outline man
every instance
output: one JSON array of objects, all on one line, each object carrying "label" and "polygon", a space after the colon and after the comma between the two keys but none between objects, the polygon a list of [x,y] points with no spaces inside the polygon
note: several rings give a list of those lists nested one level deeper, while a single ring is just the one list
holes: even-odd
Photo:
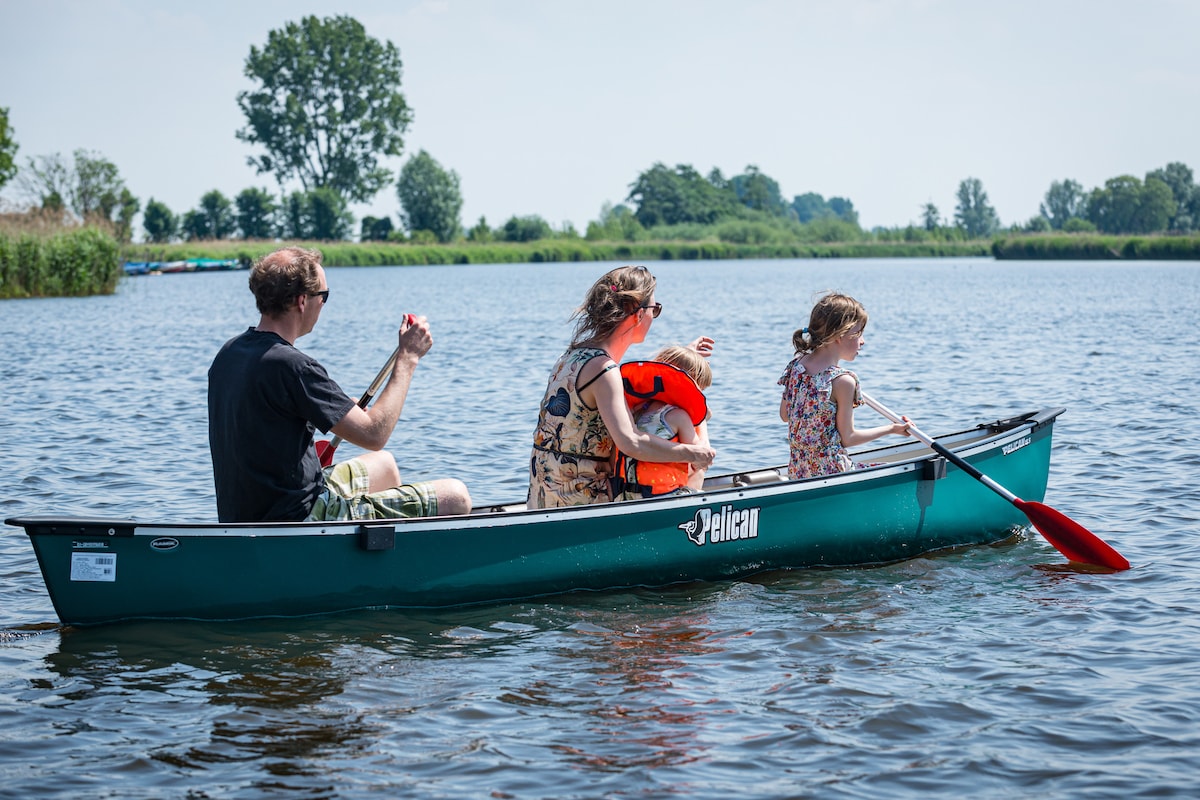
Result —
[{"label": "man", "polygon": [[[219,521],[226,522],[395,518],[469,513],[472,501],[462,481],[446,479],[403,485],[395,458],[384,450],[400,415],[418,361],[433,345],[426,318],[409,316],[400,326],[398,352],[390,379],[369,408],[360,408],[330,377],[320,363],[295,348],[295,340],[312,331],[330,294],[319,252],[286,247],[262,258],[251,270],[249,284],[261,316],[259,324],[225,343],[209,368],[209,430]],[[313,443],[314,429],[333,434],[370,452],[323,471]]]}]

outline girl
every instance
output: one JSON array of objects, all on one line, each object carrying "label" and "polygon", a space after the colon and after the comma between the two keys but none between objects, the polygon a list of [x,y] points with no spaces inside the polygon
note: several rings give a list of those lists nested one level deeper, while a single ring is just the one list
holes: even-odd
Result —
[{"label": "girl", "polygon": [[853,408],[861,403],[857,375],[839,366],[839,361],[853,361],[865,341],[863,337],[868,316],[863,306],[851,297],[836,293],[828,293],[820,298],[812,310],[808,326],[795,331],[792,340],[796,354],[777,383],[784,387],[779,413],[782,420],[789,423],[790,459],[788,473],[789,480],[849,471],[856,467],[845,448],[864,444],[889,434],[909,435],[909,418],[903,417],[904,422],[865,429],[855,429]]},{"label": "girl", "polygon": [[[709,444],[707,422],[709,416],[704,392],[712,383],[712,371],[707,361],[707,353],[711,352],[713,340],[703,336],[690,346],[671,345],[660,350],[651,360],[626,363],[621,368],[625,390],[636,425],[639,430],[670,441]],[[697,492],[702,490],[706,469],[679,463],[639,461],[622,453],[618,460],[617,474],[624,486],[619,499],[625,500],[684,492]]]},{"label": "girl", "polygon": [[628,266],[612,269],[591,286],[583,304],[572,316],[577,321],[572,343],[553,368],[541,406],[533,439],[527,507],[531,509],[599,503],[613,501],[613,463],[616,447],[630,456],[648,461],[683,462],[705,470],[713,462],[714,452],[707,444],[671,442],[637,430],[627,404],[617,364],[632,344],[643,342],[654,320],[663,308],[655,299],[656,278],[643,266]]}]

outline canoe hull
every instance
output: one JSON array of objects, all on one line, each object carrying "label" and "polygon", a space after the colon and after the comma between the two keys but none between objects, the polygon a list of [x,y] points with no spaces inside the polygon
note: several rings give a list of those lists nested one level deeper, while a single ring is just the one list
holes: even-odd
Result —
[{"label": "canoe hull", "polygon": [[[743,485],[738,476],[722,476],[701,494],[625,503],[540,511],[480,509],[468,517],[311,524],[141,524],[130,520],[15,519],[29,534],[56,612],[65,624],[90,625],[133,619],[233,619],[300,616],[382,607],[430,608],[526,599],[572,591],[665,586],[682,582],[736,579],[767,570],[883,564],[955,546],[987,544],[1007,538],[1028,523],[1023,513],[963,472],[919,446],[905,445],[868,452],[885,465],[828,478]],[[1045,498],[1055,409],[957,434],[966,444],[941,440],[983,472],[1028,501]],[[764,471],[744,476],[750,481],[776,474]]]}]

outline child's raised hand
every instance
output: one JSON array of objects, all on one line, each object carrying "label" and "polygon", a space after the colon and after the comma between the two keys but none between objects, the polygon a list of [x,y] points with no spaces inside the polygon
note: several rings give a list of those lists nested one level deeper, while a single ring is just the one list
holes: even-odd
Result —
[{"label": "child's raised hand", "polygon": [[715,340],[706,336],[700,336],[688,345],[689,348],[694,350],[703,357],[707,358],[711,356],[715,344]]}]

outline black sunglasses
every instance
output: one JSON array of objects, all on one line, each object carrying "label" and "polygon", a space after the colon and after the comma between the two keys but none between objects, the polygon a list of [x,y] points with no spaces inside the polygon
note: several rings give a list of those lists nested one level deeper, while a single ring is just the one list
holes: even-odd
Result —
[{"label": "black sunglasses", "polygon": [[656,303],[652,305],[642,305],[638,308],[650,310],[653,318],[659,318],[663,308],[661,303]]},{"label": "black sunglasses", "polygon": [[320,297],[322,301],[322,305],[328,302],[330,292],[329,288],[325,290],[319,291],[314,293],[310,293],[308,296],[316,297]]}]

